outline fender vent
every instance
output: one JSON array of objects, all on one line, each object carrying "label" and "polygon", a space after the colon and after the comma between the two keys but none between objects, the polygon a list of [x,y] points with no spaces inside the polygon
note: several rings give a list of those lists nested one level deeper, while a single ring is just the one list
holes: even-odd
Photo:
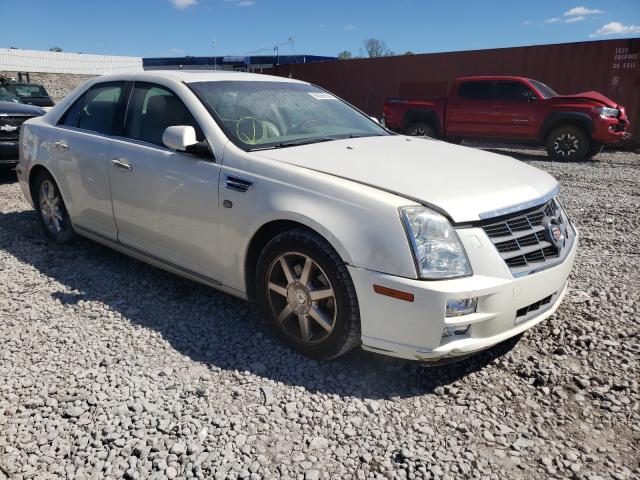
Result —
[{"label": "fender vent", "polygon": [[239,192],[244,193],[251,189],[254,185],[254,181],[233,175],[225,174],[224,177],[224,185],[227,189]]}]

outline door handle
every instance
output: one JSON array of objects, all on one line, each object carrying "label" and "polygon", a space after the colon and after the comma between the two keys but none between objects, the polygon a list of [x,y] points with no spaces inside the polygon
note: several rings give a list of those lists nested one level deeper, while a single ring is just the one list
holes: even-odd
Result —
[{"label": "door handle", "polygon": [[123,158],[119,158],[121,159],[112,159],[111,162],[114,166],[123,170],[127,171],[131,171],[132,169],[127,160]]},{"label": "door handle", "polygon": [[56,141],[55,143],[54,141],[54,146],[59,149],[64,150],[69,150],[69,146],[67,144],[62,141]]}]

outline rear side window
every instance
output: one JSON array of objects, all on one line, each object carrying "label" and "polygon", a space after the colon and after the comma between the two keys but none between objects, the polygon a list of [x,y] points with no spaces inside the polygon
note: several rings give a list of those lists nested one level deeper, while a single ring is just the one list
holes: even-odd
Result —
[{"label": "rear side window", "polygon": [[467,81],[460,84],[458,92],[458,96],[466,99],[485,100],[490,100],[492,97],[492,89],[491,82],[487,81]]},{"label": "rear side window", "polygon": [[535,97],[535,95],[531,89],[522,83],[511,81],[497,81],[495,88],[495,97],[497,100],[512,101],[528,101],[531,97]]},{"label": "rear side window", "polygon": [[123,96],[124,84],[123,82],[94,85],[86,94],[84,105],[80,112],[78,126],[80,128],[98,133],[109,134],[112,132],[120,101]]},{"label": "rear side window", "polygon": [[163,146],[162,137],[166,128],[170,126],[186,125],[194,127],[198,141],[204,140],[204,134],[191,114],[181,100],[172,92],[164,87],[147,83],[136,82],[134,86],[127,111],[124,132],[124,137],[142,141],[156,145]]},{"label": "rear side window", "polygon": [[14,87],[18,94],[23,97],[46,97],[47,94],[43,87],[39,85],[15,84]]},{"label": "rear side window", "polygon": [[85,99],[85,95],[83,95],[73,103],[64,114],[59,121],[58,124],[73,127],[77,127],[78,125],[80,115]]}]

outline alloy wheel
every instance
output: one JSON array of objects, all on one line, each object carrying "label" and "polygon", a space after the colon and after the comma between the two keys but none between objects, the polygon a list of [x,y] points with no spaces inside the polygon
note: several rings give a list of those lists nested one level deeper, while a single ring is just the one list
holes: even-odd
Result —
[{"label": "alloy wheel", "polygon": [[292,251],[280,255],[274,259],[268,270],[267,295],[272,312],[285,333],[298,341],[308,344],[314,344],[324,341],[331,333],[335,325],[337,316],[337,304],[334,290],[329,279],[320,266],[310,256]]},{"label": "alloy wheel", "polygon": [[39,194],[40,212],[46,226],[50,232],[57,235],[63,230],[63,216],[61,208],[61,199],[57,192],[55,187],[52,182],[48,180],[44,180],[41,184]]},{"label": "alloy wheel", "polygon": [[573,154],[578,150],[579,146],[579,141],[577,137],[570,133],[565,133],[555,138],[554,145],[554,150],[558,155],[563,156],[569,156]]}]

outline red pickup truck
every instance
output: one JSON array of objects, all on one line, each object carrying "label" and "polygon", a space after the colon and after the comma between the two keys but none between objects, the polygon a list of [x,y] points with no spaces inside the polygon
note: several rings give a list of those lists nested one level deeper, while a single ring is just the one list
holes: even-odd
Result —
[{"label": "red pickup truck", "polygon": [[581,160],[592,157],[599,153],[605,144],[614,144],[630,138],[627,132],[629,124],[624,108],[598,92],[593,91],[571,95],[560,95],[541,82],[527,78],[510,76],[460,77],[453,82],[448,98],[390,98],[384,104],[384,122],[387,128],[409,135],[437,137],[456,142],[466,139],[475,139],[515,143],[542,144],[552,158],[566,160]]}]

